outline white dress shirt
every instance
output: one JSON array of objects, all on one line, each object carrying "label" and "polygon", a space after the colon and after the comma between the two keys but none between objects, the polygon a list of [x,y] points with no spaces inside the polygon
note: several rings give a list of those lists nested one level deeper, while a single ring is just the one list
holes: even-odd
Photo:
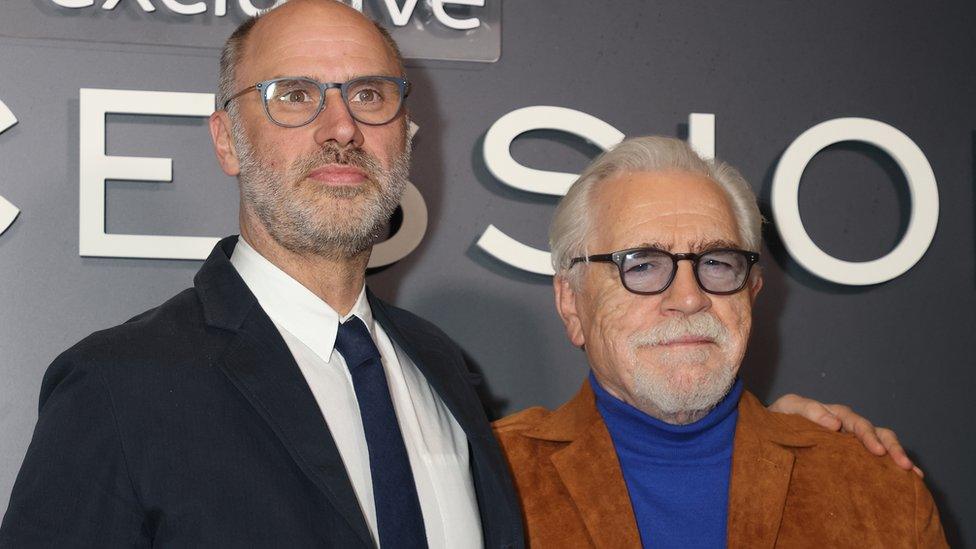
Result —
[{"label": "white dress shirt", "polygon": [[311,389],[336,444],[374,540],[379,541],[367,444],[351,375],[342,356],[334,348],[339,323],[357,315],[366,325],[379,351],[411,466],[423,515],[428,543],[431,548],[465,548],[482,546],[481,524],[469,463],[469,450],[465,434],[443,402],[414,363],[387,335],[379,323],[375,323],[363,288],[353,309],[343,318],[323,300],[258,253],[240,237],[230,261],[280,332]]}]

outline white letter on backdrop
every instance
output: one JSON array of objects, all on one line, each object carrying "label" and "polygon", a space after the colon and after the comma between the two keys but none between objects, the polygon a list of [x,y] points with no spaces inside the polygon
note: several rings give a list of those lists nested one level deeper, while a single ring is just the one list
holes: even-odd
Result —
[{"label": "white letter on backdrop", "polygon": [[[411,183],[407,182],[400,204],[403,215],[403,221],[397,233],[385,241],[375,245],[371,254],[368,267],[373,268],[391,264],[405,257],[418,247],[425,235],[428,219],[428,211],[423,197],[417,188]],[[420,128],[411,121],[410,126],[410,140]]]},{"label": "white letter on backdrop", "polygon": [[[934,237],[938,222],[939,204],[937,184],[933,171],[923,152],[910,138],[896,128],[875,120],[860,118],[840,118],[821,123],[804,132],[787,148],[775,171],[771,195],[773,215],[787,250],[794,259],[811,273],[835,283],[850,285],[867,285],[880,283],[896,278],[913,267],[925,253]],[[843,141],[859,141],[876,146],[892,157],[905,175],[911,200],[911,214],[905,235],[892,251],[883,257],[872,261],[852,262],[837,259],[827,254],[814,243],[804,228],[801,220],[798,201],[800,180],[809,161],[824,148]]]},{"label": "white letter on backdrop", "polygon": [[[146,12],[154,12],[155,8],[149,0],[137,0],[137,2],[142,9]],[[107,10],[112,10],[119,4],[120,0],[108,0],[102,5],[102,9]]]},{"label": "white letter on backdrop", "polygon": [[108,234],[105,229],[105,181],[109,179],[139,181],[172,181],[172,160],[168,158],[150,158],[111,156],[105,154],[106,113],[172,116],[208,117],[214,110],[214,94],[93,89],[81,89],[79,105],[79,253],[83,256],[140,258],[205,259],[218,239],[206,237],[148,235]]},{"label": "white letter on backdrop", "polygon": [[183,4],[175,0],[161,0],[164,6],[176,13],[182,15],[198,15],[206,12],[207,9],[206,2],[200,1],[190,4]]},{"label": "white letter on backdrop", "polygon": [[[2,234],[15,220],[19,214],[20,210],[13,204],[8,201],[4,197],[0,196],[0,234]],[[0,133],[2,133],[17,123],[17,119],[1,99],[0,101]]]},{"label": "white letter on backdrop", "polygon": [[[535,130],[557,130],[579,136],[604,151],[623,140],[624,136],[619,130],[592,115],[568,108],[549,106],[533,106],[515,110],[498,119],[489,129],[484,139],[483,154],[486,165],[495,178],[507,185],[520,190],[540,194],[563,196],[576,178],[576,174],[546,171],[526,167],[513,160],[510,151],[511,143],[521,134]],[[487,253],[507,264],[529,272],[547,275],[554,275],[549,253],[523,244],[507,235],[493,225],[489,225],[477,242],[478,246]]]},{"label": "white letter on backdrop", "polygon": [[[624,134],[609,124],[589,114],[568,108],[549,106],[532,106],[510,112],[494,123],[485,135],[483,153],[486,165],[493,176],[506,185],[528,192],[558,196],[564,196],[578,175],[527,168],[515,161],[510,154],[511,143],[521,134],[535,130],[556,130],[579,136],[604,151],[624,140]],[[522,244],[493,225],[488,225],[476,244],[490,255],[509,265],[532,273],[554,275],[549,252]],[[705,157],[714,157],[714,114],[689,114],[689,144]]]},{"label": "white letter on backdrop", "polygon": [[402,10],[399,9],[397,0],[384,0],[389,14],[395,26],[406,26],[417,4],[417,0],[406,0]]},{"label": "white letter on backdrop", "polygon": [[689,115],[689,127],[688,144],[701,156],[707,159],[711,159],[715,157],[715,114],[693,113]]},{"label": "white letter on backdrop", "polygon": [[69,8],[80,8],[89,7],[94,5],[94,0],[51,0],[59,6]]},{"label": "white letter on backdrop", "polygon": [[444,4],[450,4],[472,6],[483,7],[485,4],[485,0],[432,0],[432,10],[437,20],[444,25],[450,28],[458,30],[466,30],[476,28],[480,25],[481,21],[477,18],[456,19],[447,14],[444,8]]},{"label": "white letter on backdrop", "polygon": [[262,9],[256,8],[250,0],[239,0],[239,5],[244,14],[252,17],[258,14],[258,13],[267,9],[272,9],[281,5],[285,3],[288,0],[277,0],[274,5],[268,8]]}]

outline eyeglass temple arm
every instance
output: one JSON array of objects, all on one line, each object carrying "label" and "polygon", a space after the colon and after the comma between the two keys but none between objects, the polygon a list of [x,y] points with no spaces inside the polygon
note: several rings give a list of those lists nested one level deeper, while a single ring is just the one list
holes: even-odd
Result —
[{"label": "eyeglass temple arm", "polygon": [[244,89],[228,98],[223,104],[221,110],[226,110],[231,101],[249,92],[253,91],[258,90],[262,87],[262,83],[258,83]]}]

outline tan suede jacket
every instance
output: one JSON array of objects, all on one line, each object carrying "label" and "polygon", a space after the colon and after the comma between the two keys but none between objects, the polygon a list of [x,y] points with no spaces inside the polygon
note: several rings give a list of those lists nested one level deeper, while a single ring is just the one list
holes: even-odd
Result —
[{"label": "tan suede jacket", "polygon": [[[751,393],[744,392],[739,405],[730,485],[727,546],[731,548],[844,548],[947,547],[937,510],[925,485],[915,474],[898,469],[888,457],[871,456],[853,436],[829,432],[800,417],[769,412]],[[497,421],[493,426],[511,467],[523,508],[529,546],[535,548],[564,548],[581,547],[620,548],[641,547],[641,541],[624,480],[608,430],[596,408],[593,393],[587,381],[575,397],[554,412],[535,407]]]}]

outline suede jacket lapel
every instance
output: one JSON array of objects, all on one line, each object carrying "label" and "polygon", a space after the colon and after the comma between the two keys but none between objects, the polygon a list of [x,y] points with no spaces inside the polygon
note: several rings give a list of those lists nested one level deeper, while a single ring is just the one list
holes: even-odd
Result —
[{"label": "suede jacket lapel", "polygon": [[212,359],[278,437],[300,469],[325,496],[361,539],[363,547],[375,547],[340,455],[321,412],[299,368],[274,324],[261,308],[228,259],[236,244],[237,236],[221,240],[195,278],[195,285],[204,308],[208,326],[228,332],[228,344],[224,353]]},{"label": "suede jacket lapel", "polygon": [[640,546],[640,538],[627,489],[610,435],[595,405],[595,397],[587,380],[577,395],[528,432],[526,436],[543,440],[569,443],[565,447],[555,452],[550,458],[581,516],[594,546],[609,549]]},{"label": "suede jacket lapel", "polygon": [[[626,486],[609,433],[596,407],[593,393],[588,380],[575,397],[524,434],[531,438],[568,444],[552,454],[551,460],[579,513],[594,546],[607,548],[640,547],[640,536]],[[766,412],[762,404],[750,393],[744,392],[741,398],[735,436],[729,500],[728,548],[767,548],[775,546],[780,523],[789,489],[794,460],[793,448],[809,447],[814,444]]]},{"label": "suede jacket lapel", "polygon": [[789,448],[810,447],[812,443],[795,434],[787,427],[777,422],[774,415],[765,412],[763,405],[750,393],[744,391],[738,408],[739,414],[735,437],[729,499],[728,532],[728,545],[729,549],[742,548],[770,548],[775,546],[782,516],[788,493],[795,456]]}]

